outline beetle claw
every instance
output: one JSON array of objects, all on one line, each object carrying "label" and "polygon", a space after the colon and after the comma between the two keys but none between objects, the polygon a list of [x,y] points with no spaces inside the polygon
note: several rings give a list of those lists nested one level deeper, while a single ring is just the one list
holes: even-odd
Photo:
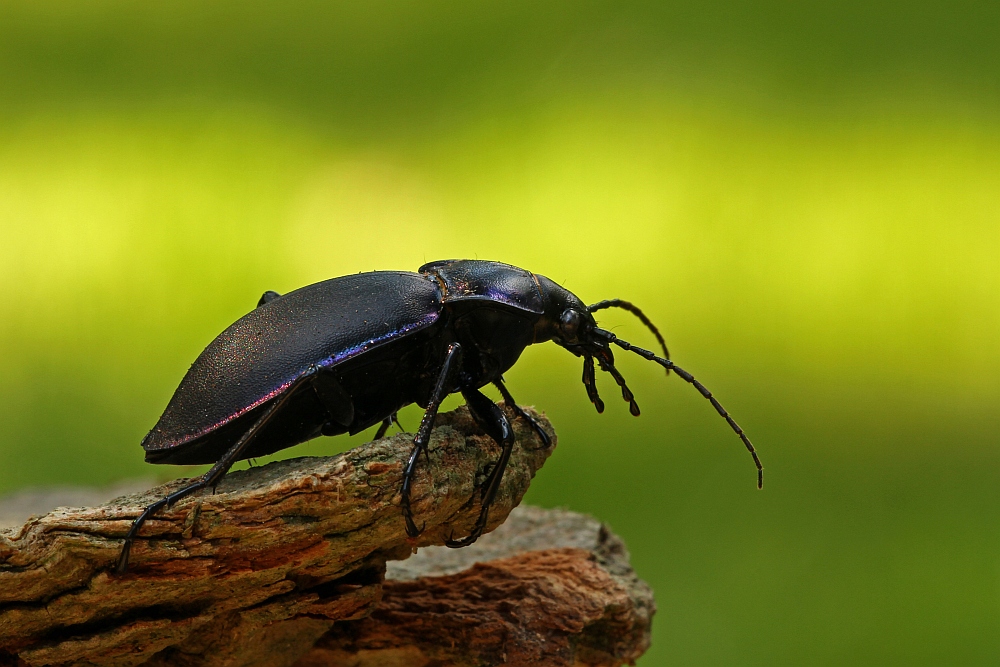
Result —
[{"label": "beetle claw", "polygon": [[404,517],[406,533],[411,538],[416,538],[422,533],[426,526],[426,522],[423,523],[419,529],[414,522],[408,507],[404,509]]},{"label": "beetle claw", "polygon": [[507,401],[506,398],[503,402],[504,406],[510,410],[518,417],[523,418],[536,433],[543,444],[542,450],[551,446],[551,439],[548,434],[532,416],[525,411],[518,405],[512,401]]},{"label": "beetle claw", "polygon": [[477,541],[482,534],[482,528],[477,525],[467,537],[457,540],[450,538],[444,542],[446,547],[453,548],[463,548],[472,544]]},{"label": "beetle claw", "polygon": [[123,574],[127,571],[131,547],[131,540],[126,540],[122,548],[115,570],[117,574]]}]

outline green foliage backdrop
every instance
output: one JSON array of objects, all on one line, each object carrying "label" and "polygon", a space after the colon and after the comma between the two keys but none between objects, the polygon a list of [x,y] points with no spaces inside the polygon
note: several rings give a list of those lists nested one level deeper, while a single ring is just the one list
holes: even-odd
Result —
[{"label": "green foliage backdrop", "polygon": [[[327,277],[374,269],[414,269],[426,260],[460,256],[503,260],[549,276],[589,301],[622,296],[640,304],[663,329],[676,360],[711,387],[755,439],[767,470],[764,492],[755,491],[753,466],[738,440],[693,390],[635,357],[621,362],[644,412],[635,420],[603,380],[608,411],[597,416],[584,396],[578,361],[553,346],[530,349],[507,378],[517,397],[545,409],[561,434],[560,449],[534,482],[528,501],[594,513],[626,538],[637,570],[657,591],[660,612],[644,665],[994,665],[1000,650],[1000,452],[997,447],[1000,356],[1000,11],[995,3],[579,2],[157,2],[42,0],[0,5],[0,491],[57,483],[98,484],[125,477],[193,473],[145,466],[138,446],[198,351],[269,288],[281,292]],[[600,321],[638,344],[651,344],[649,334],[625,314],[609,313]],[[329,454],[352,445],[344,438],[314,441],[286,454]]]}]

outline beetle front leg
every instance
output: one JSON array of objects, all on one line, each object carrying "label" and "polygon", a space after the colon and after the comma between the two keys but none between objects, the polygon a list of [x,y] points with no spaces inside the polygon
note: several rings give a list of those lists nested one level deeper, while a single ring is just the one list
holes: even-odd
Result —
[{"label": "beetle front leg", "polygon": [[461,344],[452,342],[448,347],[445,359],[438,376],[436,384],[414,439],[414,445],[404,469],[400,503],[405,521],[407,535],[412,538],[418,537],[423,528],[418,529],[412,518],[412,511],[410,501],[410,493],[417,465],[421,451],[426,451],[439,407],[444,398],[448,395],[447,386],[452,370],[458,366],[461,358]]},{"label": "beetle front leg", "polygon": [[505,405],[509,408],[519,417],[525,419],[542,441],[545,449],[551,446],[551,439],[548,434],[533,417],[523,410],[517,403],[501,379],[493,383],[500,392],[503,398]]}]

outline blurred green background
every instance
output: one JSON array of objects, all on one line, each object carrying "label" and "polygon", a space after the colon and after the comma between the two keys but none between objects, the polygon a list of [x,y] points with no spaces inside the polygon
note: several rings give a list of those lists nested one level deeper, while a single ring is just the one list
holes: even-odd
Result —
[{"label": "blurred green background", "polygon": [[[655,587],[659,607],[652,648],[640,665],[985,665],[1000,662],[1000,348],[1000,4],[986,2],[802,3],[774,1],[560,2],[134,2],[0,1],[0,491],[51,484],[101,484],[129,476],[191,474],[191,470],[147,467],[138,444],[201,349],[269,289],[281,292],[328,277],[374,269],[414,269],[426,260],[461,257],[503,260],[552,277],[589,302],[620,296],[637,302],[663,330],[675,359],[712,389],[753,437],[767,470],[762,493],[742,445],[694,390],[638,358],[618,355],[644,413],[634,420],[605,375],[600,381],[609,410],[595,415],[581,384],[579,361],[552,345],[529,349],[507,377],[515,397],[545,410],[560,433],[560,448],[535,480],[527,501],[594,513],[626,538],[638,573]],[[607,312],[600,322],[642,346],[654,342],[626,313]],[[344,438],[313,441],[286,454],[328,454],[352,446]]]}]

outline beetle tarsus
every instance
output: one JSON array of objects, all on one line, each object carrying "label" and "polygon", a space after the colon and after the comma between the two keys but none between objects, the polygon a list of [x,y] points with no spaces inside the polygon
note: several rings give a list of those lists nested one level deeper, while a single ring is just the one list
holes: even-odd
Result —
[{"label": "beetle tarsus", "polygon": [[426,523],[422,524],[420,528],[417,527],[413,520],[412,513],[408,500],[402,504],[403,514],[407,536],[411,538],[416,538],[422,533],[426,526]]},{"label": "beetle tarsus", "polygon": [[551,439],[548,434],[534,418],[519,406],[501,379],[494,382],[494,384],[500,392],[503,398],[505,406],[511,410],[519,417],[525,420],[538,435],[543,444],[543,448],[547,448],[551,446]]},{"label": "beetle tarsus", "polygon": [[115,568],[117,573],[122,574],[127,571],[130,553],[133,542],[138,533],[139,528],[143,525],[147,518],[156,512],[167,504],[167,498],[165,497],[153,503],[144,509],[140,516],[135,519],[126,536],[124,542],[120,555]]},{"label": "beetle tarsus", "polygon": [[623,400],[629,403],[629,407],[631,415],[636,417],[640,416],[640,410],[632,392],[628,387],[624,378],[614,365],[614,359],[610,350],[600,350],[600,354],[598,357],[602,370],[612,375],[621,390]]},{"label": "beetle tarsus", "polygon": [[488,515],[492,500],[487,504],[485,498],[475,525],[466,537],[457,540],[450,536],[445,542],[445,546],[452,548],[461,548],[469,546],[477,541],[485,531],[488,519]]},{"label": "beetle tarsus", "polygon": [[473,544],[484,531],[487,523],[489,510],[495,499],[504,473],[509,461],[515,441],[515,434],[502,410],[491,400],[477,389],[467,388],[462,391],[471,414],[477,423],[502,448],[500,457],[492,467],[482,488],[481,495],[481,509],[475,525],[468,536],[459,540],[448,539],[445,545],[453,548],[459,548]]},{"label": "beetle tarsus", "polygon": [[463,548],[475,543],[482,534],[485,526],[485,520],[482,527],[480,527],[478,521],[476,527],[471,531],[469,535],[463,538],[457,540],[450,538],[445,541],[445,546],[452,548]]}]

